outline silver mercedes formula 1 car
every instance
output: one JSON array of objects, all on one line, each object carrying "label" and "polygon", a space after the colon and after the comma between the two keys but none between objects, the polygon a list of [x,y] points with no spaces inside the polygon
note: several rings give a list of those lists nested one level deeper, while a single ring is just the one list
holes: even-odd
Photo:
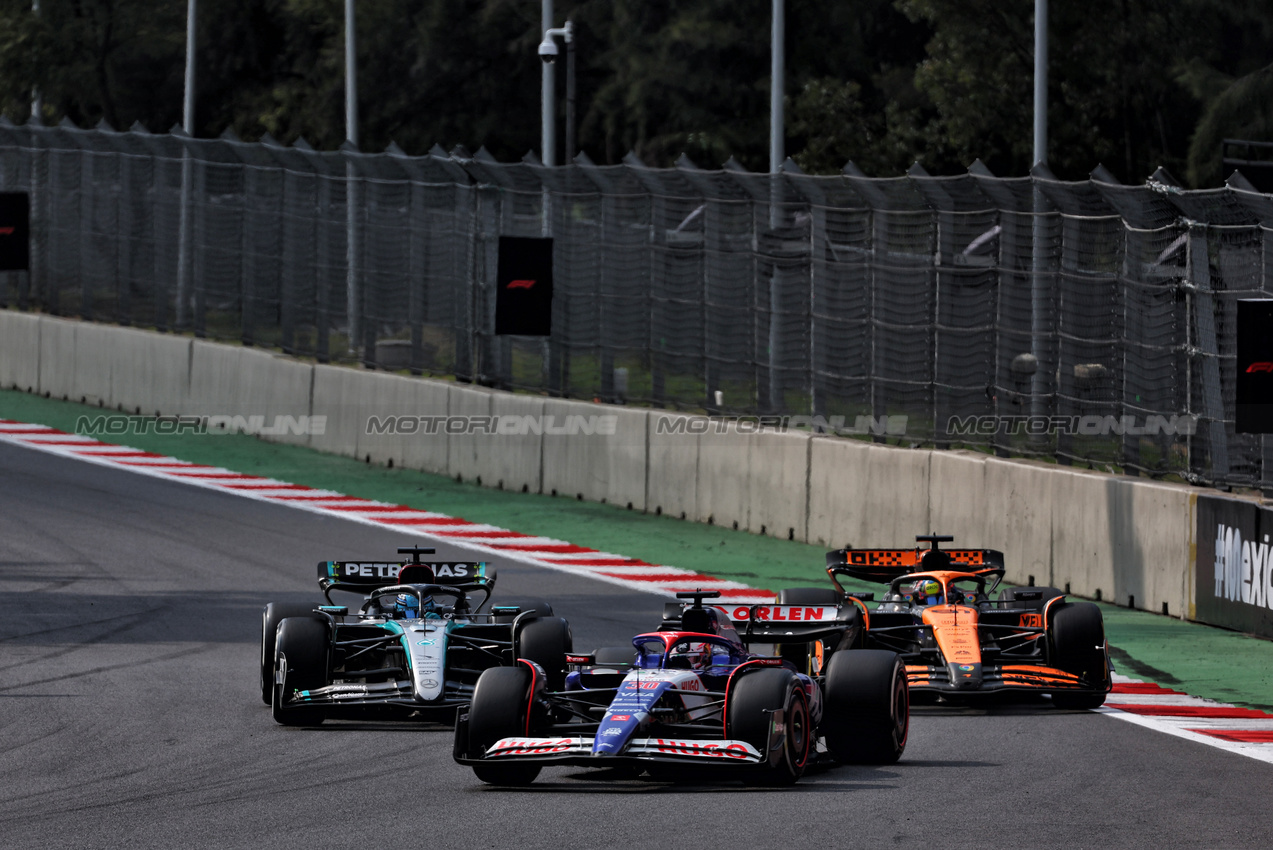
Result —
[{"label": "silver mercedes formula 1 car", "polygon": [[[328,603],[310,606],[270,603],[262,612],[260,679],[262,700],[271,706],[274,719],[282,725],[316,725],[327,719],[393,719],[453,722],[458,708],[468,705],[478,678],[486,669],[533,660],[558,687],[564,682],[572,639],[568,624],[544,602],[487,608],[496,581],[484,562],[422,561],[434,549],[411,547],[397,550],[411,557],[403,562],[327,561],[317,563],[319,584]],[[331,591],[344,591],[364,596],[357,611],[332,602]]]}]

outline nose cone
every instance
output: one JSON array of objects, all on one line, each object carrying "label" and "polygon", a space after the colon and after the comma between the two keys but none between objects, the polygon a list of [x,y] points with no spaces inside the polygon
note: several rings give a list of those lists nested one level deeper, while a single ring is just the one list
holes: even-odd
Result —
[{"label": "nose cone", "polygon": [[981,663],[964,664],[951,662],[947,665],[952,686],[959,690],[972,690],[980,688],[983,680],[982,667]]}]

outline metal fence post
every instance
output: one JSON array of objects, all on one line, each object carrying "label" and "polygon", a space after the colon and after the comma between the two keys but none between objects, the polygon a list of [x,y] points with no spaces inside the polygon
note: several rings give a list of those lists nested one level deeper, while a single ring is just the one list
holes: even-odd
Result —
[{"label": "metal fence post", "polygon": [[1228,447],[1222,400],[1219,355],[1215,324],[1215,300],[1211,284],[1207,231],[1206,225],[1198,222],[1189,222],[1188,269],[1193,289],[1194,321],[1198,331],[1196,356],[1200,358],[1203,407],[1203,414],[1207,421],[1207,445],[1211,480],[1223,480],[1229,471]]}]

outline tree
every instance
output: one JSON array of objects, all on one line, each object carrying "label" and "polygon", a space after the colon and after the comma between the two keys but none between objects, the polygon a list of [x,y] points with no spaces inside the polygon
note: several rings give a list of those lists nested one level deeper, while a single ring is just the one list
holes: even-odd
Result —
[{"label": "tree", "polygon": [[[49,112],[43,118],[54,121],[65,115],[80,126],[92,125],[103,119],[118,129],[140,120],[153,122],[157,113],[166,117],[179,117],[181,100],[181,65],[184,55],[184,2],[180,0],[44,0],[39,15],[32,14],[29,1],[6,0],[0,10],[0,89],[3,93],[5,111],[24,117],[29,112],[31,90],[37,86]],[[171,101],[176,108],[162,108]]]}]

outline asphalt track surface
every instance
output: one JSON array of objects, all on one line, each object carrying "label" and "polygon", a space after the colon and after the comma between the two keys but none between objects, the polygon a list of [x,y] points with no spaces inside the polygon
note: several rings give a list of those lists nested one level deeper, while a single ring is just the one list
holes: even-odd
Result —
[{"label": "asphalt track surface", "polygon": [[[1041,704],[916,709],[906,756],[895,766],[822,769],[788,790],[750,790],[736,784],[671,784],[608,779],[600,771],[548,768],[529,790],[490,789],[450,759],[451,730],[436,726],[332,722],[311,730],[275,726],[256,689],[260,607],[267,601],[315,601],[314,562],[327,559],[388,557],[407,540],[401,534],[0,444],[0,847],[334,847],[376,845],[548,848],[724,845],[736,847],[1219,847],[1269,847],[1273,766],[1090,713],[1062,712]],[[507,563],[499,566],[497,598],[546,597],[571,621],[577,649],[620,643],[657,621],[660,599],[565,575]],[[463,548],[439,545],[441,557],[461,557]]]}]

